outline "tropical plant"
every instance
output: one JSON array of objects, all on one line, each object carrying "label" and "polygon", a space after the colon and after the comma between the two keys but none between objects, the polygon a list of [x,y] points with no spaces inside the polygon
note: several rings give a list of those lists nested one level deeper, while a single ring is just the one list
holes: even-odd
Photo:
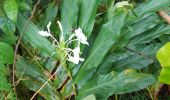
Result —
[{"label": "tropical plant", "polygon": [[[40,99],[55,100],[65,99],[88,100],[103,100],[115,97],[115,99],[120,98],[127,93],[134,93],[142,90],[144,94],[141,96],[143,99],[148,98],[155,99],[154,94],[159,85],[159,81],[157,78],[159,74],[160,66],[156,58],[156,53],[159,52],[157,56],[160,61],[163,68],[160,75],[169,75],[168,61],[164,62],[168,58],[167,54],[170,51],[162,51],[164,48],[170,50],[168,44],[159,51],[157,50],[169,40],[170,27],[167,22],[160,17],[156,12],[163,10],[168,11],[170,4],[170,0],[150,0],[146,1],[140,0],[132,0],[128,1],[118,0],[41,0],[1,0],[0,5],[0,72],[1,70],[0,79],[3,79],[0,83],[1,98],[13,100],[17,99],[26,100]],[[160,82],[170,83],[168,79],[164,79],[168,76],[162,77],[160,76]]]}]

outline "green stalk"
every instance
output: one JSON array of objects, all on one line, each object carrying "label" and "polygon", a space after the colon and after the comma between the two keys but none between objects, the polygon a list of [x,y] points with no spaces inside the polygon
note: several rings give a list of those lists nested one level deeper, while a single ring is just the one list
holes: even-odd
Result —
[{"label": "green stalk", "polygon": [[147,86],[147,89],[152,100],[154,100],[152,93],[151,93],[149,88]]}]

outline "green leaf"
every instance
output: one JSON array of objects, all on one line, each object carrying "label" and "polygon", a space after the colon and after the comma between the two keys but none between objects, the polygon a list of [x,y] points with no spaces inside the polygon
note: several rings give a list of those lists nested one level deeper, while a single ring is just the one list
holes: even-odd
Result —
[{"label": "green leaf", "polygon": [[0,86],[0,90],[3,91],[10,91],[11,89],[11,87],[9,86],[11,86],[8,82],[6,78],[7,77],[1,77],[0,75],[0,81],[1,79]]},{"label": "green leaf", "polygon": [[157,38],[167,33],[169,33],[170,29],[170,26],[166,24],[162,23],[163,24],[159,24],[150,30],[149,30],[145,32],[144,32],[138,36],[134,38],[131,40],[130,44],[139,44],[148,43]]},{"label": "green leaf", "polygon": [[0,16],[0,29],[6,34],[13,34],[15,31],[15,26],[12,21],[11,21],[5,17],[4,16]]},{"label": "green leaf", "polygon": [[86,33],[87,37],[89,37],[93,29],[94,24],[97,11],[99,4],[99,0],[80,0],[80,8],[78,22],[78,27],[81,27],[85,35]]},{"label": "green leaf", "polygon": [[13,34],[2,34],[2,37],[0,37],[0,41],[1,41],[10,45],[14,45],[17,39],[17,37]]},{"label": "green leaf", "polygon": [[0,63],[0,81],[1,79],[0,84],[0,90],[3,91],[10,91],[11,90],[11,86],[9,82],[8,82],[6,78],[7,74],[7,71],[4,65]]},{"label": "green leaf", "polygon": [[[138,17],[135,19],[133,19],[127,22],[127,27],[125,27],[125,28],[122,33],[123,33],[121,38],[119,40],[117,44],[118,45],[120,46],[118,47],[122,47],[128,44],[131,39],[132,38],[140,34],[149,30],[153,29],[153,27],[154,27],[160,23],[162,23],[162,20],[160,20],[160,16],[157,15],[159,14],[155,14],[155,12],[161,9],[170,5],[170,1],[168,0],[163,0],[165,1],[160,0],[156,1],[158,0],[150,0],[148,1],[143,3],[138,6],[134,9],[135,13],[140,17]],[[153,5],[155,6],[150,6]],[[144,15],[146,16],[141,16]]]},{"label": "green leaf", "polygon": [[[145,45],[139,45],[128,46],[128,49],[124,48],[120,50],[118,50],[108,54],[108,55],[103,62],[98,68],[95,73],[95,76],[92,77],[95,77],[99,75],[97,74],[105,74],[112,71],[112,70],[121,71],[128,68],[131,68],[139,70],[139,69],[146,68],[151,64],[154,63],[155,56],[157,52],[157,51],[161,46],[163,44],[158,43],[157,44]],[[148,51],[152,51],[153,52],[148,52]],[[129,51],[132,50],[134,51]],[[129,49],[131,50],[128,50]]]},{"label": "green leaf", "polygon": [[52,45],[48,39],[47,41],[47,38],[40,35],[38,33],[40,30],[31,22],[30,21],[27,25],[27,21],[26,18],[24,18],[20,13],[18,16],[18,20],[16,25],[18,29],[20,34],[22,33],[25,26],[25,25],[27,26],[24,31],[24,36],[23,34],[24,39],[28,42],[34,47],[40,50],[40,51],[45,53],[49,56],[50,56],[56,51]]},{"label": "green leaf", "polygon": [[139,16],[141,16],[147,13],[152,13],[160,10],[169,6],[170,4],[170,0],[148,0],[148,1],[141,4],[135,9],[135,13]]},{"label": "green leaf", "polygon": [[112,19],[115,9],[115,5],[114,7],[115,3],[115,0],[111,1],[113,2],[110,2],[110,5],[107,11],[108,20]]},{"label": "green leaf", "polygon": [[94,94],[90,94],[92,95],[89,95],[82,99],[83,100],[96,100],[96,98]]},{"label": "green leaf", "polygon": [[122,94],[131,92],[136,91],[143,89],[152,84],[155,82],[155,78],[151,75],[147,74],[138,73],[135,71],[130,69],[126,69],[128,70],[125,70],[120,73],[112,72],[108,74],[104,75],[102,75],[98,76],[98,78],[91,80],[84,86],[80,89],[78,93],[78,97],[76,98],[80,99],[88,95],[93,94],[96,96],[96,100],[105,100],[110,96],[114,94]]},{"label": "green leaf", "polygon": [[138,36],[144,32],[148,32],[146,31],[151,30],[156,26],[161,23],[163,22],[161,21],[159,16],[156,14],[147,14],[145,17],[144,15],[141,19],[140,17],[131,21],[126,23],[126,25],[122,30],[121,36],[119,38],[116,42],[113,48],[113,49],[122,48],[128,44],[131,40],[132,39]]},{"label": "green leaf", "polygon": [[19,10],[31,10],[30,6],[25,2],[22,2],[18,1],[18,4],[19,8],[18,6]]},{"label": "green leaf", "polygon": [[157,57],[162,67],[166,67],[170,68],[170,56],[169,58],[170,52],[170,42],[169,42],[163,46],[157,53]]},{"label": "green leaf", "polygon": [[169,59],[170,51],[170,42],[169,42],[163,46],[157,53],[157,58],[159,61],[162,67],[163,67],[160,73],[159,80],[162,84],[163,83],[170,84],[170,77],[169,79],[170,71],[170,57]]},{"label": "green leaf", "polygon": [[65,39],[67,39],[72,33],[73,27],[75,27],[76,29],[77,24],[78,10],[78,1],[76,0],[62,0],[61,16],[61,22],[62,26]]},{"label": "green leaf", "polygon": [[104,24],[100,31],[98,36],[96,38],[93,45],[88,57],[87,58],[84,63],[81,67],[81,68],[77,75],[76,76],[76,82],[79,82],[83,80],[85,76],[86,77],[89,73],[89,71],[91,72],[92,70],[97,68],[98,66],[103,60],[105,56],[111,48],[119,36],[122,28],[124,24],[124,23],[127,13],[123,11],[117,12],[116,12],[112,20],[111,19],[108,23]]},{"label": "green leaf", "polygon": [[132,21],[127,23],[127,26],[125,30],[123,30],[124,36],[124,37],[128,38],[132,38],[148,30],[153,29],[153,27],[154,27],[160,23],[162,23],[162,19],[161,21],[160,18],[157,14],[150,14],[148,15],[147,15],[141,18],[140,17]]},{"label": "green leaf", "polygon": [[5,43],[1,42],[0,43],[0,63],[5,64],[12,64],[13,62],[14,56],[14,52],[11,46]]},{"label": "green leaf", "polygon": [[7,71],[5,67],[1,62],[0,64],[0,73],[1,71],[0,75],[1,77],[4,76],[2,77],[7,76]]},{"label": "green leaf", "polygon": [[[18,78],[21,78],[25,80],[20,81],[29,89],[35,91],[37,91],[48,79],[41,69],[39,68],[34,64],[25,60],[22,58],[21,58],[17,61],[16,68],[16,74]],[[42,90],[38,93],[46,99],[51,100],[60,100],[60,95],[56,90],[56,89],[53,85],[51,81],[49,81],[42,89]]]},{"label": "green leaf", "polygon": [[17,1],[15,0],[6,0],[4,6],[5,13],[6,13],[9,19],[10,19],[15,23],[17,20],[18,6]]},{"label": "green leaf", "polygon": [[[128,68],[139,69],[145,68],[154,63],[155,61],[155,56],[157,51],[162,44],[157,43],[157,44],[144,45],[144,44],[139,45],[138,43],[138,45],[126,46],[125,51],[126,49],[126,53],[123,53],[121,58],[120,56],[121,59],[117,60],[115,58],[116,62],[111,64],[113,65],[112,67],[112,71],[113,69],[116,70],[120,70]],[[152,51],[153,52],[148,52],[148,51]],[[128,55],[125,57],[123,56]],[[114,56],[113,54],[112,56]]]},{"label": "green leaf", "polygon": [[43,29],[49,22],[53,22],[54,21],[56,16],[57,16],[58,8],[58,7],[55,3],[50,3],[47,8],[45,14],[42,19],[40,23],[40,25]]},{"label": "green leaf", "polygon": [[170,77],[169,79],[170,73],[170,68],[168,67],[163,67],[161,70],[159,78],[159,80],[161,83],[170,84]]}]

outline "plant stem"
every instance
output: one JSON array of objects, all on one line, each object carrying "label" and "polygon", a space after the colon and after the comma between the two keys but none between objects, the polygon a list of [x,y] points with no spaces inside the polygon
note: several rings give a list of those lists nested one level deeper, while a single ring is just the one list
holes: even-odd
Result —
[{"label": "plant stem", "polygon": [[[58,69],[56,69],[56,70],[46,82],[37,90],[31,98],[30,100],[33,100],[34,98],[43,88],[55,75],[57,73]],[[56,100],[61,100],[59,98]]]},{"label": "plant stem", "polygon": [[68,75],[72,81],[72,85],[75,96],[76,94],[77,96],[76,87],[74,83],[74,80],[72,76],[71,72],[69,68],[65,66],[65,68],[68,72]]},{"label": "plant stem", "polygon": [[147,89],[152,100],[154,100],[152,93],[151,93],[149,88],[147,86]]},{"label": "plant stem", "polygon": [[118,100],[118,96],[119,95],[115,94],[115,100]]}]

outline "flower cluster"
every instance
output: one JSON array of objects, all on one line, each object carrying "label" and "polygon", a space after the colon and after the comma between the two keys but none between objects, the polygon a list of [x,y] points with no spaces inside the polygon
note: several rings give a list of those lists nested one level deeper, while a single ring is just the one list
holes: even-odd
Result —
[{"label": "flower cluster", "polygon": [[81,28],[80,27],[74,31],[74,33],[70,36],[68,40],[63,43],[66,45],[67,45],[74,41],[77,41],[77,47],[73,48],[75,49],[68,48],[64,48],[60,47],[60,42],[64,41],[63,30],[61,23],[59,21],[57,22],[61,31],[61,34],[60,41],[59,41],[53,37],[50,31],[51,22],[48,23],[47,27],[47,31],[40,31],[38,32],[41,36],[50,37],[53,39],[53,43],[57,43],[57,45],[56,46],[66,53],[67,59],[67,61],[69,61],[75,64],[78,64],[80,60],[81,61],[84,61],[84,58],[81,58],[80,55],[80,43],[82,44],[89,45],[87,41],[87,39],[85,35],[83,33]]}]

